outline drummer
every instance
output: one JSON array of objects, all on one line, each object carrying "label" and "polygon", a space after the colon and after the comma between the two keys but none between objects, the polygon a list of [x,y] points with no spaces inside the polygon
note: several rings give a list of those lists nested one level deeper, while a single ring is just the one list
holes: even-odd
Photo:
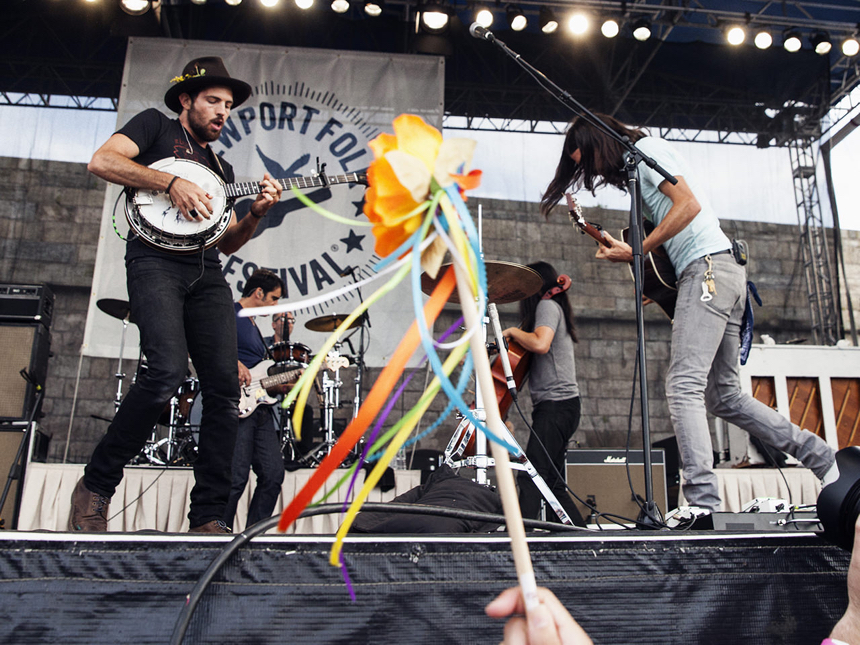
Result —
[{"label": "drummer", "polygon": [[[273,335],[266,338],[269,348],[269,352],[278,363],[272,372],[294,369],[297,362],[302,365],[306,365],[310,360],[310,349],[298,343],[291,343],[290,339],[297,319],[293,312],[277,313],[272,318]],[[303,417],[301,440],[297,441],[295,445],[299,453],[304,455],[310,452],[313,448],[315,441],[313,430],[313,413],[310,405],[306,405]],[[293,408],[290,408],[282,418],[282,430],[286,431],[286,418],[292,416]],[[291,471],[302,465],[298,463],[287,463],[286,468]]]}]

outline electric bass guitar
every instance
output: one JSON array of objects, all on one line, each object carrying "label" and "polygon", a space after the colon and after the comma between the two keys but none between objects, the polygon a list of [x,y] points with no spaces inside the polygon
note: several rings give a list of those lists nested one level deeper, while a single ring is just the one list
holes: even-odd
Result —
[{"label": "electric bass guitar", "polygon": [[251,384],[240,386],[239,418],[246,418],[255,411],[259,405],[272,405],[278,402],[277,398],[268,393],[278,386],[293,383],[300,377],[304,368],[294,369],[279,373],[269,375],[269,369],[276,365],[275,361],[267,360],[260,363],[249,370],[251,374]]},{"label": "electric bass guitar", "polygon": [[[675,307],[677,298],[677,278],[673,267],[662,244],[645,255],[643,278],[643,295],[656,303],[671,320],[674,318]],[[579,205],[570,193],[565,193],[571,222],[583,233],[588,235],[608,248],[612,246],[605,237],[605,233],[600,226],[586,221]],[[643,220],[643,229],[646,236],[655,228],[649,220]],[[628,242],[629,231],[626,227],[622,232],[623,241]],[[629,264],[631,275],[633,275],[632,263]]]},{"label": "electric bass guitar", "polygon": [[[127,188],[125,205],[126,215],[130,226],[143,242],[160,250],[182,254],[192,253],[215,245],[226,232],[231,220],[234,201],[240,197],[260,194],[260,184],[256,182],[246,182],[227,184],[211,169],[197,162],[178,158],[165,158],[150,164],[151,168],[171,174],[195,183],[209,194],[213,212],[211,219],[187,220],[165,191]],[[354,173],[332,176],[322,173],[316,176],[279,179],[275,180],[284,188],[314,188],[340,184],[367,184],[366,173]]]}]

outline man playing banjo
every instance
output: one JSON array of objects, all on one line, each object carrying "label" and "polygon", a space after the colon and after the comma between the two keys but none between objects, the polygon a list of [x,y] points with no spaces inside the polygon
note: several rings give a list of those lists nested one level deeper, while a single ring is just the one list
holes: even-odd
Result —
[{"label": "man playing banjo", "polygon": [[[78,531],[107,531],[108,504],[123,476],[123,467],[142,449],[164,407],[186,376],[188,355],[194,363],[202,390],[203,410],[189,517],[191,532],[229,533],[222,519],[230,491],[232,454],[237,430],[238,379],[235,317],[231,290],[222,274],[218,250],[231,255],[251,238],[260,220],[280,198],[283,187],[265,174],[248,215],[238,222],[229,202],[217,213],[219,187],[206,189],[169,171],[171,165],[203,166],[226,183],[234,182],[232,166],[215,154],[208,143],[217,140],[232,109],[246,101],[252,92],[249,84],[230,77],[220,57],[204,57],[189,62],[164,96],[166,106],[179,115],[173,120],[153,108],[136,115],[95,153],[87,168],[102,179],[139,190],[144,196],[138,202],[162,200],[167,206],[158,212],[165,225],[187,226],[197,222],[196,234],[184,242],[179,252],[154,242],[129,220],[138,235],[131,235],[126,250],[127,285],[132,319],[140,329],[141,346],[150,367],[133,385],[93,454],[73,494],[69,528]],[[153,163],[168,159],[168,165]]]}]

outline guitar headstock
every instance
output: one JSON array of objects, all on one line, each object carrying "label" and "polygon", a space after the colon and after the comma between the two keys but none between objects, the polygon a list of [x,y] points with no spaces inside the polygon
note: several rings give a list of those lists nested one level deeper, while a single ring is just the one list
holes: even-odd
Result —
[{"label": "guitar headstock", "polygon": [[329,354],[325,360],[326,369],[333,371],[343,368],[349,367],[349,361],[347,357],[335,354]]},{"label": "guitar headstock", "polygon": [[581,207],[572,194],[566,191],[565,196],[568,206],[570,221],[581,228],[583,228],[586,223],[582,211]]}]

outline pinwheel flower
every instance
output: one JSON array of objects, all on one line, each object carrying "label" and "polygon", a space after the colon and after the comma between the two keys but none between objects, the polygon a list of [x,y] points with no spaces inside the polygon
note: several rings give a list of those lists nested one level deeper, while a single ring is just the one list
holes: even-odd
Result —
[{"label": "pinwheel flower", "polygon": [[462,139],[443,140],[441,133],[417,116],[408,114],[397,117],[393,122],[394,134],[383,133],[369,143],[375,158],[368,170],[369,187],[365,196],[364,213],[373,224],[373,231],[376,241],[375,252],[385,258],[408,239],[420,226],[430,198],[435,192],[456,184],[461,194],[480,185],[481,171],[469,169],[475,145],[474,140]]}]

